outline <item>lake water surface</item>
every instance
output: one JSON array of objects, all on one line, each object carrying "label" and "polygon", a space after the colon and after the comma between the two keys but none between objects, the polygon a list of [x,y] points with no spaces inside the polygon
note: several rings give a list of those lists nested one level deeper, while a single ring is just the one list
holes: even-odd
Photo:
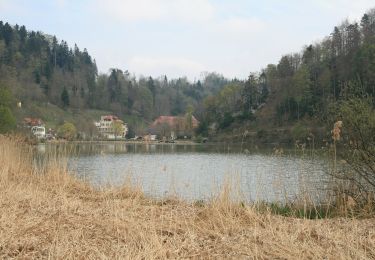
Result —
[{"label": "lake water surface", "polygon": [[216,145],[163,144],[112,143],[89,143],[69,145],[43,144],[39,145],[37,149],[41,155],[58,150],[68,150],[68,166],[71,171],[89,180],[95,185],[109,184],[114,185],[120,185],[130,179],[134,183],[141,186],[144,192],[148,195],[158,198],[174,196],[189,200],[200,200],[209,198],[218,193],[222,188],[223,184],[229,185],[235,193],[240,194],[242,200],[251,201],[279,201],[292,200],[306,193],[316,199],[322,194],[327,178],[326,172],[327,162],[320,157],[308,155],[293,151],[286,152],[282,155],[274,155],[272,149],[250,151],[240,146]]}]

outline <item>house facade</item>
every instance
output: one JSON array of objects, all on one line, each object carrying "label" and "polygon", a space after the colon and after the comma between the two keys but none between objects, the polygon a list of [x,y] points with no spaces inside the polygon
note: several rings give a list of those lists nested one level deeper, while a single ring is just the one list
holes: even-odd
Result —
[{"label": "house facade", "polygon": [[46,137],[46,130],[44,124],[42,120],[38,118],[32,118],[26,117],[28,118],[24,118],[23,123],[24,127],[30,129],[31,133],[38,139],[45,139]]},{"label": "house facade", "polygon": [[45,139],[46,137],[46,131],[44,126],[33,126],[31,129],[32,134],[38,139]]},{"label": "house facade", "polygon": [[106,139],[112,140],[125,139],[126,133],[127,135],[128,129],[127,124],[125,123],[116,116],[112,115],[104,115],[106,116],[101,116],[101,117],[100,121],[96,122],[95,123],[96,126],[98,130],[100,136],[104,137]]}]

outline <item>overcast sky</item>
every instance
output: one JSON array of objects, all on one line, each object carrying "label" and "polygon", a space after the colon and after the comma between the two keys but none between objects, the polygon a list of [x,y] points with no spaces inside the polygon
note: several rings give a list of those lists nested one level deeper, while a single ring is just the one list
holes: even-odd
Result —
[{"label": "overcast sky", "polygon": [[13,24],[25,25],[27,29],[41,31],[48,34],[56,35],[59,40],[65,39],[71,47],[76,42],[80,49],[86,48],[96,61],[100,72],[105,72],[114,67],[129,71],[137,75],[154,76],[166,75],[173,78],[186,76],[191,80],[198,79],[204,71],[214,71],[229,77],[245,78],[252,71],[258,71],[270,63],[277,63],[282,55],[301,50],[304,45],[317,41],[330,34],[334,26],[347,18],[351,20],[360,19],[364,12],[375,6],[374,0],[225,0],[36,0],[0,0],[0,19]]}]

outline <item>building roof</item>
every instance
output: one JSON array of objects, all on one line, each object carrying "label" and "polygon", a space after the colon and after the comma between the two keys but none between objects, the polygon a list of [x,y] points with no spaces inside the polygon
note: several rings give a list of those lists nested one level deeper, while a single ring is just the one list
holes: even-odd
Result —
[{"label": "building roof", "polygon": [[43,125],[43,121],[42,120],[38,118],[33,118],[27,117],[23,119],[24,123],[25,124],[31,127],[34,126],[39,126]]},{"label": "building roof", "polygon": [[117,116],[113,115],[104,115],[106,116],[102,116],[101,119],[107,121],[112,121],[119,120],[119,118]]},{"label": "building roof", "polygon": [[[160,116],[152,123],[151,127],[154,127],[161,124],[167,124],[171,127],[176,127],[180,119],[181,120],[185,120],[185,117],[181,116]],[[192,117],[192,124],[193,128],[194,128],[198,127],[199,123],[199,122],[193,115]]]}]

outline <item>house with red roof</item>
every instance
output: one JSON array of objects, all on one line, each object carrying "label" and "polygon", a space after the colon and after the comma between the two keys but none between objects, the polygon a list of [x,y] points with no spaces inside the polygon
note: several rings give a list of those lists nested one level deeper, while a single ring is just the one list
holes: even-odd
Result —
[{"label": "house with red roof", "polygon": [[158,135],[160,139],[165,138],[174,140],[178,137],[186,136],[187,137],[191,137],[193,133],[193,130],[199,126],[199,122],[193,115],[189,117],[190,116],[160,116],[154,120],[150,127],[149,131],[150,133]]},{"label": "house with red roof", "polygon": [[42,126],[44,125],[43,121],[39,118],[33,118],[28,117],[24,118],[23,122],[25,127],[30,128],[34,127],[35,126]]},{"label": "house with red roof", "polygon": [[[178,116],[159,116],[152,124],[151,126],[156,126],[162,124],[166,124],[173,128],[177,127],[181,122],[186,122],[187,120],[187,118],[186,117]],[[197,128],[199,124],[199,121],[193,116],[191,116],[191,125],[193,129]]]},{"label": "house with red roof", "polygon": [[26,117],[23,121],[24,127],[30,129],[32,134],[38,139],[44,139],[46,136],[46,132],[45,127],[43,121],[39,118],[35,118]]}]

